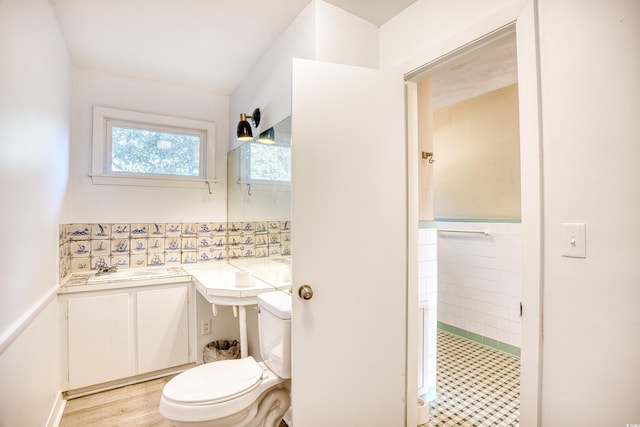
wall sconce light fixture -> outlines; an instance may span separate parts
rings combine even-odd
[[[273,127],[272,127],[262,132],[261,132],[258,138],[258,142],[262,143],[263,144],[274,144],[275,142],[275,133]]]
[[[252,131],[251,126],[247,119],[251,119],[253,127],[257,127],[260,122],[260,111],[257,107],[253,112],[251,116],[247,116],[246,114],[242,113],[240,115],[240,120],[237,126],[237,136],[238,140],[249,140],[253,139],[253,135]]]

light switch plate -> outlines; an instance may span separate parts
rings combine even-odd
[[[562,223],[562,237],[561,235],[562,243],[562,256],[577,258],[586,258],[586,223]]]

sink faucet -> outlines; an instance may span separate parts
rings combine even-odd
[[[118,267],[117,265],[110,266],[110,267],[105,265],[98,268],[98,270],[95,275],[97,276],[109,273],[116,272]]]

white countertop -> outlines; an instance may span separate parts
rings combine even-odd
[[[268,276],[281,280],[286,277],[290,265],[280,260],[261,260],[241,263],[241,268],[227,263],[189,264],[178,267],[154,267],[126,269],[97,276],[94,272],[88,273],[75,273],[66,278],[60,287],[58,293],[62,294],[167,284],[189,281],[193,281],[199,293],[211,303],[223,305],[248,305],[256,303],[256,296],[261,293],[276,289],[285,290],[290,289],[290,281],[281,281],[272,284],[257,278],[253,271],[252,266],[264,277],[263,273],[267,265],[274,273]],[[246,287],[236,286],[236,272],[246,270],[250,272],[253,285]],[[281,267],[284,272],[277,272]]]
[[[287,289],[291,286],[286,285],[277,287],[264,281],[252,276],[253,286],[245,287],[240,287],[236,286],[236,272],[242,270],[230,264],[210,264],[200,265],[196,264],[182,267],[184,270],[191,275],[198,291],[211,303],[225,305],[250,305],[256,303],[256,296],[261,293],[271,291],[275,289]]]
[[[130,269],[125,269],[112,273],[96,276],[95,272],[85,273],[75,273],[66,278],[61,284],[58,290],[58,294],[62,294],[125,288],[176,283],[187,281],[191,281],[191,277],[180,267],[148,267],[150,268]]]

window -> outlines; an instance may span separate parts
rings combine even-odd
[[[257,142],[252,142],[243,146],[244,150],[242,158],[242,181],[254,184],[289,184],[291,180],[291,149],[290,145],[268,145]]]
[[[203,185],[205,181],[214,176],[214,134],[215,128],[214,123],[99,107],[94,107],[92,180],[97,184],[109,184],[190,187]]]

